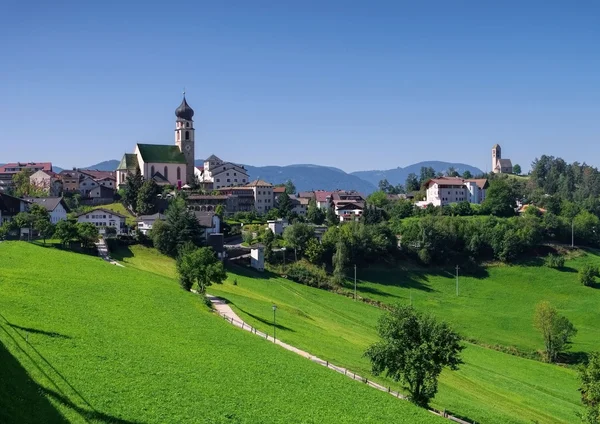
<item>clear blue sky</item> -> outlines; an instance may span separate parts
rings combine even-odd
[[[491,145],[501,143],[504,155],[527,169],[534,158],[544,153],[600,166],[600,1],[590,1],[346,1],[177,1],[163,2],[67,1],[55,2],[3,0],[0,17],[0,161],[51,161],[60,167],[83,166],[120,157],[138,142],[173,143],[174,112],[186,87],[188,101],[195,110],[196,158],[203,158],[213,153],[227,160],[255,165],[309,163],[337,166],[347,171],[391,168],[425,160],[461,161],[489,170]]]

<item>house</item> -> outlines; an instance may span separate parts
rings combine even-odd
[[[127,232],[126,217],[111,210],[101,208],[97,208],[88,212],[82,213],[77,216],[77,221],[80,223],[91,223],[98,227],[100,234],[104,234],[106,228],[115,228],[117,234],[123,234]]]
[[[114,200],[115,192],[114,188],[110,188],[100,184],[98,184],[88,192],[87,195],[90,199],[93,199],[95,204],[107,202],[109,203]]]
[[[90,197],[90,191],[101,185],[95,181],[92,177],[83,173],[80,173],[79,192],[84,197]]]
[[[329,209],[331,206],[331,198],[332,192],[330,191],[318,190],[314,192],[314,197],[317,205],[320,209],[325,210]]]
[[[18,162],[16,163],[10,163],[0,166],[0,191],[7,191],[13,188],[13,184],[12,179],[14,175],[24,170],[29,170],[33,173],[42,170],[47,172],[52,171],[52,162]]]
[[[78,170],[82,173],[90,177],[100,185],[107,187],[107,188],[116,189],[117,186],[116,181],[116,171],[105,171],[86,169],[84,170]]]
[[[71,170],[62,170],[58,175],[62,182],[63,193],[72,193],[80,191],[80,182],[85,178],[84,175],[75,169]]]
[[[235,164],[230,162],[226,162],[214,155],[212,155],[204,161],[204,166],[194,168],[195,175],[202,188],[210,190],[216,190],[224,187],[241,186],[245,185],[249,182],[248,173],[243,165]]]
[[[243,186],[241,187],[226,187],[218,189],[219,194],[228,196],[230,198],[227,203],[226,214],[232,214],[238,212],[248,212],[255,209],[255,204],[254,189]]]
[[[0,225],[7,221],[11,221],[14,217],[16,215],[21,212],[25,212],[29,209],[30,202],[4,193],[0,192]]]
[[[420,207],[425,207],[429,204],[436,206],[443,206],[464,201],[475,204],[481,204],[485,199],[487,189],[489,185],[487,179],[463,179],[459,177],[440,177],[431,179],[425,183],[426,189],[426,200],[415,203]]]
[[[250,188],[253,190],[255,202],[255,208],[258,213],[263,214],[267,212],[274,207],[273,185],[269,183],[262,180],[256,180],[246,185],[246,187]]]
[[[30,184],[35,187],[45,192],[50,196],[59,196],[62,192],[62,182],[58,174],[52,171],[42,170],[38,170],[30,176]]]
[[[25,200],[32,204],[36,204],[42,206],[49,212],[50,218],[50,222],[54,224],[67,219],[67,213],[70,211],[63,198],[64,197],[40,197],[38,198],[25,198]]]
[[[118,187],[124,185],[128,174],[134,173],[138,167],[144,180],[154,179],[156,175],[160,174],[159,180],[180,188],[185,184],[194,185],[195,169],[194,161],[195,141],[195,130],[193,124],[194,111],[187,103],[184,92],[181,104],[175,111],[176,120],[175,125],[175,141],[173,145],[144,144],[140,143],[136,144],[133,153],[125,153],[116,171],[116,182]]]
[[[260,244],[255,245],[251,246],[251,267],[252,267],[259,271],[264,271],[264,246]]]
[[[361,194],[355,191],[349,191],[337,190],[339,191],[332,192],[330,197],[335,213],[342,222],[353,221],[359,220],[365,207],[365,199]]]
[[[153,228],[154,223],[158,220],[165,220],[165,215],[158,213],[151,215],[143,215],[138,217],[137,220],[138,225],[137,229],[141,231],[145,235],[147,235],[149,231]]]
[[[512,163],[510,159],[503,159],[501,156],[501,147],[499,144],[495,144],[492,148],[492,173],[513,173],[513,167]]]
[[[234,208],[233,202],[238,199],[232,196],[222,195],[207,195],[191,194],[186,199],[186,203],[189,209],[198,212],[212,212],[216,211],[217,206],[221,205],[228,211]]]
[[[291,212],[296,214],[300,216],[306,216],[307,212],[308,206],[310,199],[306,198],[301,198],[295,195],[290,196],[290,202],[292,207]]]
[[[288,225],[288,221],[284,219],[279,219],[275,220],[268,220],[267,223],[269,229],[276,235],[282,235],[285,229]]]
[[[211,234],[216,234],[220,233],[220,228],[221,222],[219,216],[212,212],[201,212],[195,211],[194,214],[199,223],[204,229],[204,237],[207,241]]]

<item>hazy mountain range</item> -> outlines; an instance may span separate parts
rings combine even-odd
[[[305,164],[282,166],[265,166],[257,167],[249,165],[244,165],[248,171],[251,180],[260,179],[276,184],[283,183],[288,180],[292,180],[298,191],[307,191],[316,189],[333,190],[338,189],[355,190],[367,194],[377,190],[377,186],[380,180],[387,179],[391,185],[404,184],[407,177],[411,172],[419,176],[421,167],[432,167],[438,172],[443,172],[452,167],[461,173],[468,169],[473,175],[484,173],[479,169],[466,164],[435,161],[426,161],[403,167],[385,170],[360,171],[349,173],[337,168],[317,165]],[[119,160],[109,160],[83,168],[111,171],[115,170],[119,164]],[[196,165],[202,165],[204,160],[196,159]],[[55,172],[60,172],[62,168],[54,167]]]

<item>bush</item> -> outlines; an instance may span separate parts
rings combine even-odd
[[[587,264],[579,271],[579,279],[581,283],[585,286],[591,286],[595,283],[595,279],[599,274],[598,267]]]
[[[293,263],[288,267],[287,276],[290,280],[313,287],[327,288],[331,287],[330,279],[325,270],[316,266],[310,264],[306,262],[301,261]]]
[[[546,258],[545,261],[545,265],[550,268],[559,269],[564,267],[565,261],[564,257],[560,255],[549,254]]]

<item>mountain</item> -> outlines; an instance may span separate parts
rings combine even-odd
[[[244,165],[248,171],[250,180],[260,179],[275,184],[285,183],[287,180],[291,180],[296,187],[297,191],[306,191],[318,189],[329,190],[341,189],[354,190],[367,194],[376,190],[376,186],[355,176],[349,174],[337,168],[331,167],[307,164],[295,164],[297,165],[279,166],[269,166],[257,167],[248,165]],[[197,158],[195,162],[197,166],[202,166],[204,161]]]
[[[389,183],[395,185],[400,184],[404,185],[407,177],[410,173],[414,173],[419,177],[421,167],[432,167],[437,172],[445,172],[448,168],[453,167],[461,174],[468,169],[473,176],[484,173],[480,169],[463,163],[453,163],[437,161],[426,161],[410,165],[404,168],[400,167],[394,169],[384,170],[358,171],[350,173],[372,184],[377,187],[379,182],[384,179],[387,179]]]
[[[104,171],[115,171],[117,168],[120,162],[119,160],[106,160],[108,161],[104,161],[97,164],[82,168],[82,169],[86,169]]]

